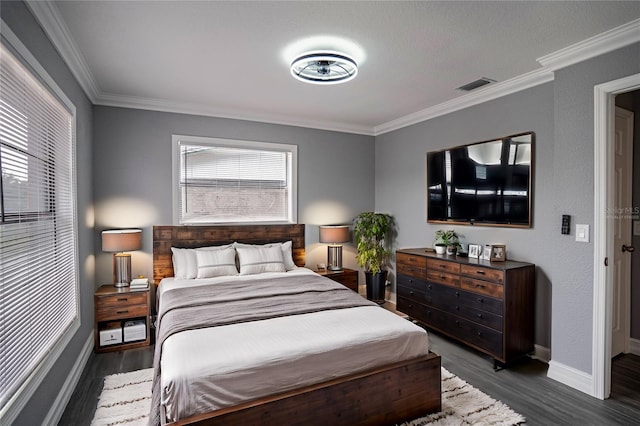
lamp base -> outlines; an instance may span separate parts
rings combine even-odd
[[[128,287],[131,280],[131,255],[127,253],[116,253],[113,257],[113,268],[114,274],[113,279],[115,287]]]
[[[328,245],[328,262],[327,269],[333,271],[338,271],[342,270],[342,245]]]

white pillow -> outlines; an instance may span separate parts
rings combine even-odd
[[[172,260],[173,260],[174,278],[191,279],[195,279],[197,275],[197,264],[195,252],[195,249],[186,249],[171,247],[173,255]]]
[[[240,264],[240,275],[244,275],[257,274],[267,272],[286,272],[280,245],[260,246],[250,246],[238,245],[236,248]]]
[[[288,271],[298,268],[294,261],[292,255],[292,241],[288,241],[281,244],[281,249],[282,251],[285,268]]]
[[[197,266],[196,249],[181,248],[171,247],[173,255],[172,258],[175,278],[190,279],[195,279],[198,273]],[[201,250],[219,250],[232,247],[229,243],[229,245],[205,247],[199,249]]]
[[[227,248],[217,249],[205,248],[196,250],[197,270],[197,278],[207,278],[219,276],[236,275],[238,274],[235,263],[236,250],[231,246],[225,247]]]
[[[256,245],[234,242],[234,245],[236,248],[241,247],[263,247],[280,246],[282,252],[285,269],[287,271],[293,270],[298,268],[293,259],[292,252],[292,241],[288,241],[283,243],[270,243],[263,245]]]

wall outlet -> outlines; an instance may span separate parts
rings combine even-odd
[[[640,236],[640,220],[637,220],[633,222],[633,235],[636,236]]]

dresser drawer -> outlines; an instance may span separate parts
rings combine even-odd
[[[397,291],[398,296],[401,296],[411,300],[422,301],[426,300],[426,292],[418,290],[414,288],[398,284]]]
[[[501,284],[505,283],[504,282],[504,271],[480,266],[470,265],[460,265],[461,269],[460,271],[462,275],[468,276],[473,278],[477,278],[494,282]]]
[[[501,299],[503,298],[503,292],[504,288],[503,285],[491,283],[486,281],[479,280],[466,277],[462,277],[460,285],[461,288],[472,292],[489,296]]]
[[[147,292],[143,292],[136,294],[130,293],[123,294],[117,294],[106,296],[97,297],[95,301],[96,309],[98,310],[104,308],[121,306],[138,305],[138,304],[146,306],[147,302]]]
[[[456,292],[455,296],[461,304],[475,308],[483,311],[492,313],[501,316],[503,315],[503,304],[502,300],[497,299],[466,291],[461,290]]]
[[[427,261],[426,257],[407,254],[405,253],[396,253],[396,263],[399,264],[416,267],[417,268],[425,269],[427,265]]]
[[[144,317],[148,316],[148,308],[146,304],[142,305],[134,305],[118,306],[99,308],[96,312],[96,321],[102,321],[105,319],[113,320],[118,319],[124,319],[136,317]]]
[[[398,287],[399,286],[411,287],[411,288],[424,291],[427,285],[426,280],[407,275],[399,274],[397,278]]]
[[[438,259],[427,259],[427,268],[430,270],[442,271],[454,274],[460,273],[460,264],[452,262],[442,260]]]
[[[422,278],[426,277],[426,268],[422,268],[412,265],[401,263],[397,263],[396,266],[398,274],[403,274],[415,277]]]
[[[408,299],[403,297],[399,295],[397,299],[397,305],[396,309],[401,312],[416,320],[426,323],[428,323],[429,319],[427,313],[427,307],[413,300]]]
[[[427,279],[429,282],[433,282],[442,284],[447,285],[453,287],[460,287],[460,276],[444,272],[432,270],[429,269],[427,272]]]
[[[497,357],[500,358],[503,351],[503,334],[485,327],[480,326],[471,322],[460,320],[461,335],[464,340],[473,344],[474,344],[481,349],[485,350]]]

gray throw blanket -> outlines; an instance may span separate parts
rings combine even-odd
[[[296,276],[240,281],[236,280],[194,287],[177,288],[164,293],[158,314],[154,361],[154,372],[151,410],[148,425],[157,426],[161,421],[160,405],[161,397],[160,362],[163,342],[172,335],[183,331],[300,314],[332,309],[340,309],[361,306],[377,306],[375,303],[368,301],[349,289],[329,279],[315,275],[294,275]]]

